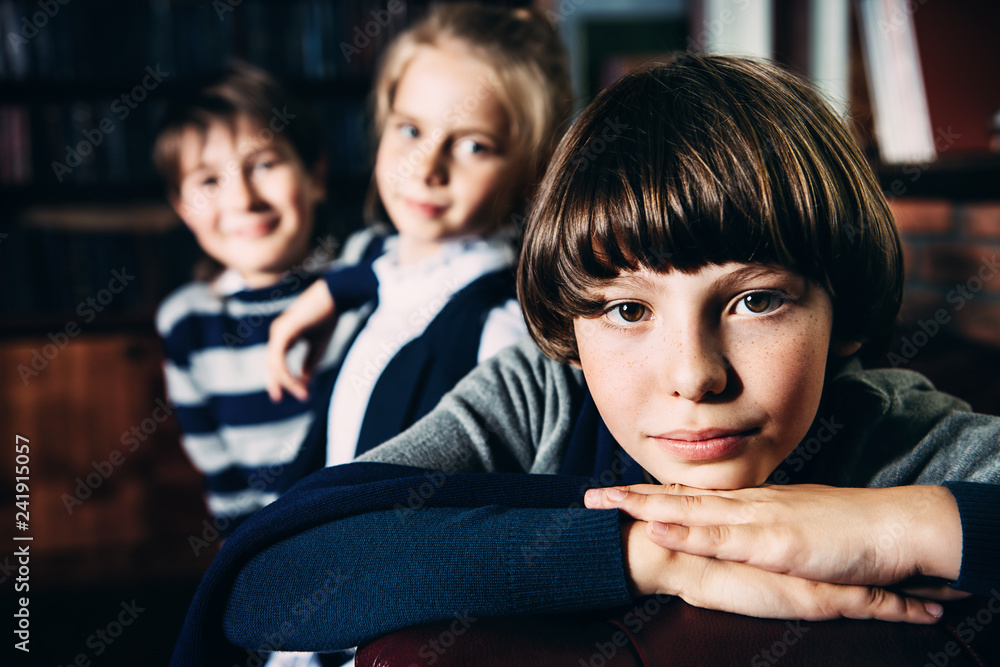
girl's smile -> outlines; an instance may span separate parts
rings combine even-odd
[[[493,71],[460,43],[447,43],[441,46],[423,48],[408,64],[398,84],[379,145],[375,173],[379,193],[389,217],[400,234],[400,263],[412,263],[432,254],[448,239],[487,234],[502,224],[520,186],[519,159],[513,159],[509,150],[509,117],[494,89],[484,83],[489,81]]]

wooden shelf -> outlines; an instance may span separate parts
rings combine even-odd
[[[140,69],[134,76],[91,77],[68,79],[29,79],[19,80],[3,79],[0,88],[0,103],[37,104],[81,100],[115,99],[132,89],[145,73]],[[292,90],[307,101],[330,96],[363,96],[369,92],[371,85],[367,77],[351,76],[326,79],[300,77],[282,77],[282,81]],[[165,80],[149,93],[151,99],[165,96],[182,87],[187,87],[207,78],[203,76],[189,76],[185,78]]]
[[[886,195],[894,197],[917,197],[928,198],[937,197],[959,200],[980,200],[1000,198],[1000,153],[945,153],[933,163],[904,165],[881,165],[877,167],[878,178]]]
[[[120,201],[84,204],[77,203],[52,205],[39,203],[28,207],[21,211],[18,217],[18,224],[38,228],[51,228],[67,230],[103,232],[112,231],[128,231],[140,233],[166,231],[183,223],[178,215],[163,199],[134,202],[124,202]]]

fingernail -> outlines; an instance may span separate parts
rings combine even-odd
[[[668,531],[668,525],[664,523],[656,521],[652,521],[650,524],[650,529],[652,533],[659,535],[665,535]]]
[[[936,602],[925,602],[924,604],[926,611],[936,618],[940,618],[943,614],[943,606]]]
[[[596,489],[590,489],[585,492],[585,504],[589,506],[595,506],[599,505],[600,499],[600,491]]]
[[[613,501],[618,501],[622,500],[626,497],[627,493],[622,489],[613,487],[606,489],[606,494],[609,499]]]

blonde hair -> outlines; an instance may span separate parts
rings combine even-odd
[[[422,49],[458,42],[480,61],[493,70],[494,80],[499,82],[495,91],[511,121],[511,151],[525,163],[523,183],[530,194],[540,179],[572,111],[573,101],[566,51],[554,27],[539,9],[513,9],[469,3],[440,5],[426,17],[396,38],[385,54],[374,87],[375,142],[381,137],[392,107],[396,90],[408,65]],[[370,221],[384,221],[386,217],[373,179],[366,208]]]

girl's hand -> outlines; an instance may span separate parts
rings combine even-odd
[[[279,316],[271,324],[266,352],[267,360],[267,391],[271,400],[276,403],[282,400],[282,391],[286,390],[300,401],[308,399],[308,384],[316,367],[324,354],[336,321],[336,309],[325,280],[319,279],[308,288]],[[301,338],[308,343],[308,349],[300,377],[295,377],[288,368],[286,356],[291,347]]]
[[[618,508],[633,518],[647,522],[646,535],[653,543],[675,552],[749,565],[762,570],[816,581],[867,586],[888,586],[918,575],[956,580],[961,563],[962,535],[957,505],[947,488],[934,486],[915,486],[878,489],[839,488],[815,485],[771,486],[730,491],[709,491],[678,485],[639,485],[588,490],[585,506],[600,509]]]
[[[668,594],[677,596],[694,606],[758,617],[809,620],[827,620],[839,618],[870,619],[927,624],[934,623],[944,611],[937,602],[926,602],[877,587],[825,583],[766,571],[744,564],[667,550],[650,541],[645,522],[629,521],[622,527],[626,564],[634,595]]]

